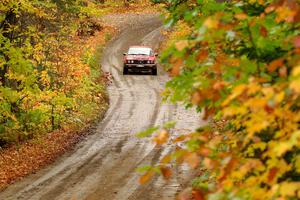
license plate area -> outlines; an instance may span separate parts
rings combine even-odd
[[[140,68],[141,67],[145,67],[142,65],[138,65],[136,66]]]

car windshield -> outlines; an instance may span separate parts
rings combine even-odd
[[[129,55],[150,55],[151,53],[151,49],[149,48],[130,48],[128,52]]]

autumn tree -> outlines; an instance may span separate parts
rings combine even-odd
[[[34,137],[34,135],[54,130],[68,123],[82,123],[83,117],[89,106],[93,109],[101,106],[103,86],[97,82],[100,75],[100,71],[97,65],[89,65],[93,55],[79,55],[80,47],[74,36],[79,32],[89,36],[101,28],[96,22],[90,21],[91,17],[97,15],[98,10],[94,1],[52,0],[43,1],[37,0],[2,0],[0,7],[0,111],[0,145]]]

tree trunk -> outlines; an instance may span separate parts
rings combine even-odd
[[[124,0],[124,6],[127,7],[129,6],[129,0]]]
[[[17,19],[16,14],[13,9],[11,9],[6,13],[5,18],[0,27],[0,30],[2,27],[3,36],[9,40],[11,42],[13,42],[14,36],[14,31],[9,29],[11,28],[9,27],[15,27],[13,26],[17,25]],[[6,63],[4,64],[2,69],[0,69],[0,76],[1,80],[0,80],[3,86],[7,86],[9,84],[8,81],[8,80],[5,75],[7,74],[8,70],[8,65],[6,64],[9,60],[9,57],[2,52],[0,52],[4,57]]]

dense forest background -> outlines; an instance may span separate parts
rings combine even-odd
[[[119,5],[128,5],[134,1],[122,0],[118,1],[68,0],[2,0],[0,7],[0,113],[0,146],[7,144],[21,141],[58,129],[84,125],[88,121],[99,116],[99,111],[104,110],[107,105],[103,79],[99,64],[101,48],[88,44],[86,39],[92,36],[103,28],[97,20],[98,17]],[[106,39],[111,38],[107,34]]]

